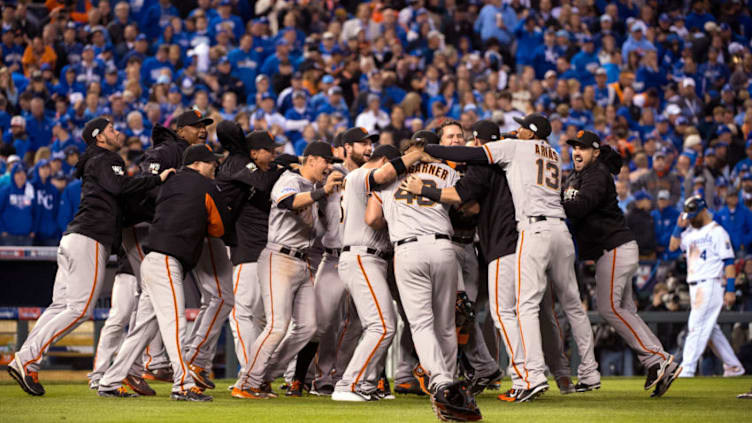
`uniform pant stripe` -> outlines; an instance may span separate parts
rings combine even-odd
[[[143,262],[144,256],[143,251],[142,251],[137,234],[137,231],[135,227],[131,227],[132,232],[136,249],[139,255],[139,257]]]
[[[500,259],[496,260],[495,282],[495,286],[496,316],[498,320],[503,333],[506,344],[509,348],[510,356],[510,361],[515,371],[520,378],[522,378],[521,372],[520,372],[515,363],[514,350],[508,335],[504,324],[502,319],[500,315],[499,294],[498,282]]]
[[[236,315],[236,311],[237,305],[234,305],[232,311],[232,317],[235,323],[237,335],[238,339],[239,339],[245,362],[247,363],[247,356],[245,344],[243,340],[243,337],[241,332],[241,328],[237,319]],[[236,282],[232,293],[236,296],[240,280],[240,277],[242,269],[242,264],[238,265],[238,270],[236,278]]]
[[[214,325],[221,311],[225,301],[222,297],[222,292],[217,272],[211,241],[207,242],[207,243],[213,274],[217,288],[218,296],[221,300],[206,332],[203,338],[197,347],[189,363],[193,364],[199,353],[202,347],[208,339]]]
[[[150,347],[151,346],[147,345],[145,351],[145,353],[147,357],[147,361],[144,366],[145,370],[149,370],[149,366],[152,360],[152,357],[150,353]]]
[[[520,244],[517,259],[517,287],[516,308],[517,318],[521,342],[525,359],[523,363],[523,368],[525,372],[524,380],[527,386],[527,389],[530,389],[529,374],[526,364],[527,360],[527,354],[523,330],[521,322],[519,309],[521,288],[521,258],[524,242],[524,231],[521,231],[520,236]]]
[[[166,270],[169,281],[173,299],[175,328],[175,338],[178,357],[182,372],[181,373],[181,378],[180,382],[181,390],[183,390],[184,381],[185,381],[186,370],[182,355],[179,324],[179,311],[177,298],[173,281],[169,265],[169,257],[165,255],[165,262]]]
[[[646,347],[640,338],[635,330],[629,324],[617,311],[614,301],[614,290],[615,268],[617,251],[617,247],[613,249],[612,266],[611,276],[610,283],[610,303],[612,311],[619,319],[628,329],[632,334],[639,344],[644,351],[651,354],[660,356],[663,360],[667,359],[665,355],[658,351],[651,350]]]
[[[351,391],[355,391],[358,382],[365,371],[369,363],[379,348],[380,345],[386,336],[388,331],[380,305],[367,274],[362,263],[361,255],[357,255],[357,258],[359,266],[370,292],[377,310],[382,326],[382,333],[377,343],[372,350],[351,386]]]
[[[270,251],[269,256],[269,285],[270,307],[270,315],[269,330],[256,351],[253,360],[249,366],[246,375],[250,374],[257,360],[261,350],[263,346],[268,339],[272,332],[274,328],[274,307],[272,283],[272,261],[273,255]]]
[[[81,314],[62,330],[55,333],[40,349],[39,354],[34,358],[23,364],[24,369],[33,362],[40,360],[48,347],[55,341],[57,337],[65,333],[72,328],[86,315],[93,298],[97,285],[99,266],[99,243],[95,241],[95,265],[94,276],[91,290],[85,306]]]

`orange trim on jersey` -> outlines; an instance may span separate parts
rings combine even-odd
[[[182,350],[180,341],[179,318],[179,309],[174,285],[169,265],[169,257],[165,254],[165,264],[173,299],[175,326],[175,338],[178,357],[182,372],[180,384],[182,390],[185,379],[186,371],[186,367],[182,355]]]
[[[218,297],[221,301],[212,319],[208,328],[207,328],[203,338],[197,347],[192,357],[189,362],[189,364],[193,364],[202,347],[208,339],[208,337],[221,311],[225,301],[222,297],[222,292],[217,273],[215,261],[213,253],[211,241],[207,239],[207,249],[208,249],[214,277],[218,293]]]
[[[617,250],[615,247],[613,251],[612,266],[610,285],[610,303],[612,311],[626,327],[627,327],[639,344],[644,351],[651,354],[660,356],[664,360],[666,360],[666,356],[660,352],[651,350],[646,347],[636,332],[629,324],[617,311],[614,302],[614,284],[615,270],[616,254]]]
[[[149,366],[152,360],[152,356],[151,356],[149,348],[151,346],[147,345],[145,350],[144,352],[147,357],[148,357],[147,361],[144,366],[145,370],[149,371]]]
[[[456,168],[458,165],[456,162],[447,160],[443,162],[445,164],[451,168],[456,170]]]
[[[501,318],[499,310],[500,309],[499,302],[499,295],[498,280],[499,272],[500,258],[496,260],[495,283],[495,296],[496,308],[495,312],[501,328],[503,332],[504,338],[506,343],[509,348],[510,354],[510,361],[515,371],[520,378],[522,378],[521,373],[517,367],[514,360],[514,352],[505,327]],[[498,348],[497,350],[497,360],[498,358]]]
[[[208,222],[207,232],[209,236],[214,237],[219,237],[223,236],[225,232],[222,219],[220,214],[214,201],[212,197],[207,193],[205,196],[205,205],[208,216],[207,218]]]
[[[491,164],[495,163],[495,161],[491,152],[490,151],[490,150],[486,144],[485,143],[482,147],[484,150],[489,160],[490,165]]]
[[[374,170],[370,172],[369,171],[365,178],[365,191],[366,193],[370,192],[370,181],[369,181],[372,174],[372,173],[376,171]]]
[[[366,368],[386,336],[388,331],[386,325],[381,309],[380,305],[374,291],[366,272],[362,263],[361,256],[357,255],[358,264],[363,275],[372,297],[376,306],[381,323],[383,332],[377,343],[367,358],[363,366],[351,386],[351,391],[355,391],[357,383],[358,383]]]
[[[520,339],[522,344],[524,355],[523,369],[525,370],[524,380],[527,386],[526,389],[530,389],[529,374],[526,364],[527,360],[527,354],[523,331],[521,323],[519,310],[521,286],[521,255],[523,250],[524,240],[524,230],[520,234],[520,244],[517,259],[517,287],[516,310],[518,324],[520,335]]]
[[[275,203],[276,204],[278,204],[285,199],[291,196],[293,196],[297,194],[299,194],[294,192],[285,195],[279,198]]]
[[[380,204],[383,204],[383,202],[376,192],[372,192],[373,196],[377,199],[377,202],[378,200]]]
[[[234,305],[232,311],[232,317],[235,323],[237,335],[238,339],[239,339],[245,362],[247,365],[247,356],[246,349],[241,332],[240,326],[236,316],[236,311],[237,305]],[[235,285],[233,290],[233,294],[236,295],[239,284],[240,276],[242,269],[243,264],[239,264]]]
[[[97,281],[99,273],[99,243],[95,241],[95,268],[92,288],[82,313],[63,329],[57,332],[41,347],[37,356],[23,364],[24,370],[30,363],[35,362],[41,359],[46,349],[54,342],[57,337],[62,335],[72,328],[86,315],[97,287]]]
[[[269,256],[269,285],[270,307],[270,315],[269,330],[257,349],[252,362],[248,368],[246,375],[250,374],[258,358],[260,352],[263,346],[268,339],[271,334],[273,330],[274,324],[274,311],[273,300],[272,277],[272,254],[270,251]]]

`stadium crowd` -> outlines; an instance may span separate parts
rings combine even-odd
[[[380,143],[397,144],[419,129],[434,129],[446,119],[457,119],[469,135],[470,126],[479,119],[492,119],[505,131],[515,128],[514,118],[537,110],[549,116],[553,129],[548,141],[561,155],[566,173],[573,171],[566,141],[582,129],[593,130],[627,159],[616,183],[620,203],[637,238],[646,271],[641,276],[643,308],[673,310],[687,308],[688,296],[681,288],[682,260],[666,250],[683,200],[695,192],[704,196],[716,219],[729,233],[738,258],[737,309],[752,310],[752,62],[752,0],[669,0],[466,0],[349,1],[135,0],[7,1],[2,2],[0,89],[0,245],[56,245],[77,207],[81,186],[72,172],[85,146],[80,136],[84,124],[95,116],[107,115],[128,138],[120,154],[133,171],[143,151],[152,144],[152,128],[158,123],[169,127],[176,115],[194,107],[217,122],[234,119],[247,131],[264,128],[285,144],[284,152],[300,154],[311,140],[332,141],[335,134],[355,125],[380,134]],[[221,151],[212,125],[208,141]],[[589,263],[583,263],[581,275],[587,285]]]

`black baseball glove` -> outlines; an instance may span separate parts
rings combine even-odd
[[[457,330],[458,344],[463,345],[467,344],[475,318],[474,304],[463,290],[457,293],[455,307],[455,323]]]
[[[435,413],[440,420],[445,421],[457,421],[461,422],[482,420],[482,416],[473,396],[468,389],[466,382],[461,381],[440,387],[431,395],[432,406]]]

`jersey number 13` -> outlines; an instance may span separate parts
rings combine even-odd
[[[559,166],[555,163],[540,158],[536,160],[537,170],[537,184],[542,186],[543,185],[554,190],[559,190],[560,173]]]

